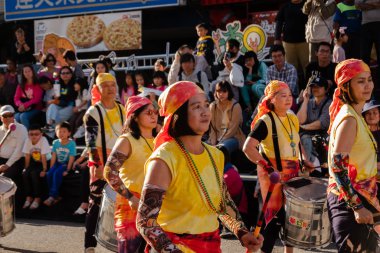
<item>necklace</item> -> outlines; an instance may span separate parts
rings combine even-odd
[[[117,137],[121,136],[120,135],[115,129],[108,115],[107,109],[104,106],[100,101],[99,103],[103,109],[104,109],[107,120],[109,124],[110,125],[113,132],[116,136]],[[120,117],[121,120],[122,116],[121,114],[120,116],[120,112],[118,109],[118,113]],[[123,122],[121,122],[122,128],[123,126]],[[118,106],[115,102],[115,106],[118,107]]]
[[[150,150],[151,151],[153,151],[152,147],[150,145],[146,139],[146,138],[141,135],[140,135],[146,143]]]
[[[273,111],[274,113],[277,117],[283,127],[288,135],[290,139],[290,147],[292,148],[293,156],[294,157],[296,157],[296,151],[295,146],[296,148],[296,142],[295,144],[294,139],[293,132],[289,117],[288,118],[288,114],[286,114],[286,118],[287,117],[290,129],[290,134],[289,132],[277,114]]]
[[[201,194],[206,201],[207,204],[209,208],[212,211],[218,214],[225,213],[225,207],[223,199],[222,189],[222,185],[217,168],[217,167],[213,158],[210,152],[203,142],[202,143],[203,146],[207,152],[212,164],[214,171],[217,183],[218,183],[221,199],[219,203],[220,208],[217,209],[212,201],[202,178],[196,165],[194,161],[187,150],[182,142],[177,138],[175,140],[181,151],[183,153],[192,173],[192,175],[197,183],[198,183],[201,193]]]

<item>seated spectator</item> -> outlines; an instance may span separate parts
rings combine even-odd
[[[44,92],[43,101],[43,111],[47,112],[46,111],[49,104],[48,103],[49,101],[54,100],[54,93],[53,84],[53,80],[45,76],[43,76],[39,78],[39,84],[41,88]]]
[[[6,61],[7,67],[5,75],[5,84],[4,95],[5,93],[7,98],[7,102],[6,104],[12,105],[12,107],[16,108],[15,104],[14,103],[14,98],[17,87],[19,83],[17,69],[16,64],[14,60],[10,58],[9,57]]]
[[[303,102],[297,114],[300,125],[300,132],[301,142],[307,156],[308,160],[314,164],[314,168],[320,166],[321,164],[318,158],[318,154],[315,147],[313,146],[312,137],[318,135],[325,137],[330,123],[329,112],[329,107],[332,101],[331,99],[327,97],[327,93],[328,85],[327,80],[322,77],[313,77],[310,78],[308,86],[303,93]],[[317,171],[322,172],[320,168],[317,168]]]
[[[43,109],[42,105],[43,91],[38,84],[38,80],[32,66],[30,65],[24,65],[22,69],[22,79],[16,90],[14,101],[18,111],[15,116],[16,121],[22,124],[27,128],[29,128],[31,120],[39,115]]]
[[[245,105],[249,112],[252,112],[252,108],[254,108],[257,104],[260,99],[264,94],[264,90],[266,86],[267,71],[268,67],[264,62],[259,61],[256,53],[252,51],[247,51],[244,56],[245,63],[245,67],[243,71],[244,77],[244,86],[240,88],[240,91]]]
[[[292,93],[293,97],[297,97],[299,93],[299,89],[297,80],[298,80],[297,70],[294,66],[290,64],[285,61],[285,51],[283,45],[273,45],[270,50],[269,55],[271,56],[273,63],[267,70],[267,79],[266,77],[267,84],[273,80],[278,80],[287,83]]]
[[[135,80],[137,84],[139,92],[142,87],[146,87],[148,84],[147,78],[146,77],[144,73],[142,72],[136,72],[135,75]]]
[[[370,101],[364,105],[363,109],[362,114],[371,132],[377,143],[378,148],[377,149],[377,161],[378,177],[380,180],[380,148],[379,150],[380,142],[380,103],[375,100]]]
[[[41,61],[41,65],[44,67],[38,71],[38,77],[45,76],[51,79],[52,80],[56,79],[58,75],[60,69],[56,66],[57,62],[56,58],[52,54],[48,53],[48,54],[42,56]]]
[[[333,20],[334,22],[334,29],[337,30],[341,27],[346,27],[346,34],[348,34],[348,39],[347,43],[343,45],[346,51],[347,59],[352,58],[360,58],[360,32],[361,28],[362,14],[361,10],[357,9],[355,5],[355,0],[344,0],[337,4],[337,6]]]
[[[150,88],[157,89],[155,90],[163,91],[168,87],[167,84],[167,79],[165,73],[161,71],[157,71],[153,73],[153,83]]]
[[[81,204],[78,208],[74,213],[74,215],[81,215],[86,214],[88,209],[89,203],[89,199],[90,189],[89,184],[90,180],[89,173],[89,167],[87,166],[88,162],[88,156],[89,158],[88,150],[89,149],[85,148],[82,153],[80,157],[76,160],[74,162],[73,166],[74,170],[82,171],[81,176],[81,200],[82,200]]]
[[[69,119],[73,114],[73,110],[75,103],[75,99],[76,97],[74,89],[74,83],[75,81],[73,77],[73,73],[70,67],[66,66],[61,68],[59,75],[60,93],[55,95],[53,100],[48,101],[48,107],[46,113],[46,121],[47,125],[45,126],[44,130],[49,131],[53,131],[56,124],[60,123]]]
[[[180,62],[181,69],[176,78],[175,82],[182,81],[190,81],[196,83],[201,83],[205,92],[205,94],[209,95],[210,88],[209,87],[209,82],[206,74],[202,71],[195,71],[195,59],[193,55],[189,53],[188,53],[181,55]]]
[[[133,72],[129,71],[127,71],[125,75],[125,86],[124,83],[121,87],[121,97],[120,102],[123,104],[121,105],[125,105],[129,97],[133,96],[138,94],[138,88]]]
[[[48,167],[48,162],[51,157],[51,152],[49,144],[46,138],[42,134],[40,127],[36,125],[32,125],[28,130],[29,137],[24,144],[22,152],[23,152],[25,159],[25,168],[23,171],[23,181],[25,189],[26,199],[27,200],[24,202],[23,209],[31,208],[29,209],[34,210],[40,206],[42,193],[41,178],[45,177]]]
[[[242,124],[243,120],[242,111],[240,104],[233,99],[233,95],[232,91],[231,86],[227,81],[222,81],[216,85],[215,96],[215,101],[210,104],[211,115],[209,143],[212,145],[216,145],[220,147],[224,147],[230,155],[235,151],[242,148],[245,140],[245,136],[241,129]]]
[[[84,137],[83,117],[85,113],[88,108],[88,96],[87,83],[85,79],[78,78],[77,80],[76,78],[74,85],[74,89],[76,97],[75,102],[75,106],[73,109],[73,114],[70,118],[69,122],[72,130],[73,136],[75,139]]]
[[[27,132],[26,127],[14,121],[15,111],[13,107],[9,105],[5,105],[0,108],[0,116],[2,124],[0,127],[0,137],[1,141],[9,132],[8,136],[2,144],[0,150],[0,175],[7,177],[11,179],[17,184],[20,176],[24,167],[24,159],[22,153],[22,149],[25,142],[27,138]],[[13,131],[9,129],[9,125],[13,123],[16,125],[16,129]]]
[[[334,77],[335,68],[337,64],[332,62],[331,49],[331,44],[326,42],[322,42],[318,44],[316,53],[317,61],[309,63],[306,68],[306,80],[309,80],[311,76],[315,76],[322,77],[327,80],[329,85],[328,92],[328,97],[332,98],[336,85]],[[305,84],[300,87],[301,89],[305,89]]]
[[[164,60],[162,59],[157,59],[154,64],[154,71],[161,71],[166,73],[166,64]]]
[[[180,47],[175,54],[174,59],[170,67],[170,70],[168,76],[168,80],[169,86],[177,81],[177,77],[180,71],[181,65],[180,60],[182,55],[188,53],[193,54],[193,49],[189,46],[185,44]]]
[[[337,30],[335,30],[335,43],[333,51],[333,57],[332,62],[337,63],[338,63],[346,59],[346,56],[345,51],[343,47],[343,44],[347,43],[349,37],[348,36],[345,32],[346,28],[345,27],[341,27]]]
[[[63,55],[63,57],[68,65],[69,66],[72,68],[74,68],[74,70],[73,70],[75,78],[85,78],[84,72],[83,71],[81,65],[78,64],[76,57],[75,52],[71,50],[66,50]]]
[[[58,139],[53,141],[52,150],[52,157],[50,163],[50,168],[47,174],[47,179],[49,190],[49,197],[43,202],[47,206],[51,206],[56,203],[60,200],[59,193],[60,187],[62,183],[63,177],[67,175],[72,168],[73,163],[76,155],[76,145],[74,141],[70,139],[71,132],[69,122],[61,122],[55,128]]]

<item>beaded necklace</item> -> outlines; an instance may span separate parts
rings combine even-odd
[[[194,161],[187,150],[182,142],[177,138],[175,140],[181,151],[184,155],[187,162],[190,168],[191,172],[192,175],[199,186],[201,194],[206,201],[207,204],[209,208],[212,211],[218,214],[225,213],[225,205],[223,200],[222,185],[217,168],[217,167],[213,158],[210,152],[203,142],[202,143],[203,146],[207,152],[212,164],[214,171],[217,183],[218,183],[221,199],[219,203],[220,209],[220,210],[217,209],[213,203],[204,183],[204,182]]]
[[[295,149],[296,145],[293,139],[294,138],[293,134],[293,130],[291,125],[290,120],[288,116],[288,114],[286,114],[286,118],[287,117],[290,128],[290,134],[289,132],[283,123],[278,115],[273,111],[273,112],[277,117],[283,127],[288,135],[290,139],[290,147],[292,148],[293,156],[296,157],[296,151]]]

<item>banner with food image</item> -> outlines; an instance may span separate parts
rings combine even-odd
[[[141,11],[126,12],[105,14],[78,16],[74,17],[39,20],[34,21],[35,31],[35,52],[39,54],[40,50],[44,53],[49,52],[53,52],[57,55],[61,54],[65,49],[61,46],[68,47],[67,49],[73,49],[77,52],[114,51],[121,50],[133,50],[142,48],[142,44],[141,39],[142,35],[141,20]]]

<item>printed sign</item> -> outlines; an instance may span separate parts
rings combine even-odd
[[[141,11],[106,14],[80,16],[57,19],[34,20],[35,52],[51,53],[58,58],[66,49],[70,49],[79,52],[110,51],[140,49],[142,48],[141,35],[142,37],[141,24]]]
[[[265,32],[267,36],[267,46],[270,47],[274,44],[275,36],[275,20],[277,15],[277,11],[265,11],[263,12],[258,12],[250,13],[251,21],[252,23],[260,26]]]
[[[173,6],[179,5],[179,0],[143,0],[139,1],[133,0],[5,0],[5,19],[8,21],[15,20],[44,18],[90,13],[96,13],[110,11],[117,11],[158,7]]]

